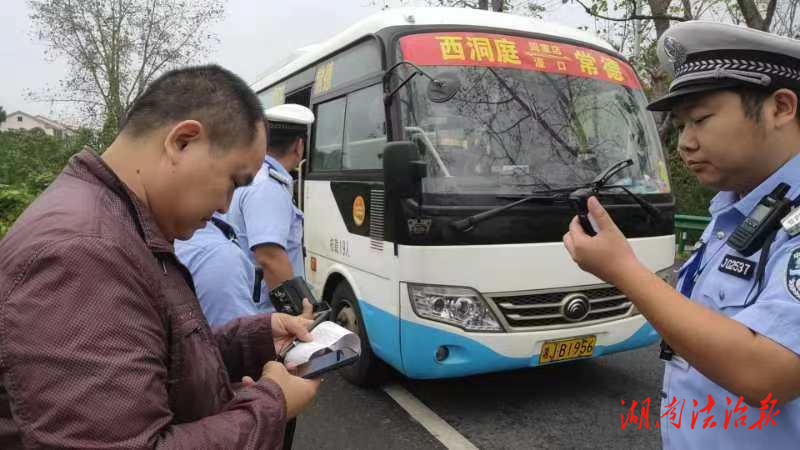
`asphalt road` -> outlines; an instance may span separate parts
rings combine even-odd
[[[660,449],[659,429],[655,425],[658,419],[663,365],[658,358],[658,349],[655,345],[643,349],[594,359],[524,370],[457,379],[428,381],[409,380],[396,375],[391,382],[401,385],[479,449]],[[326,377],[315,404],[300,418],[293,449],[436,449],[445,448],[437,439],[380,388],[365,389],[352,386],[337,375]],[[632,401],[643,402],[649,396],[651,400],[648,429],[632,424],[621,430],[620,414],[626,412]]]

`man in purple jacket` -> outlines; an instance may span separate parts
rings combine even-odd
[[[281,448],[286,420],[297,415],[314,398],[319,382],[293,377],[274,356],[296,336],[308,341],[307,319],[278,314],[263,314],[235,320],[212,332],[204,318],[193,289],[191,277],[173,254],[173,240],[190,238],[216,212],[225,213],[235,188],[250,183],[265,156],[266,140],[263,115],[258,99],[242,80],[216,65],[170,71],[152,83],[133,104],[119,135],[101,157],[87,150],[75,156],[54,183],[28,208],[0,243],[0,448],[40,447],[99,448]]]

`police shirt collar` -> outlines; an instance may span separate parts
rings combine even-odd
[[[714,215],[731,206],[744,216],[746,217],[761,199],[768,194],[781,182],[789,184],[791,188],[787,196],[793,199],[800,193],[800,154],[793,157],[777,170],[758,186],[740,199],[736,193],[731,191],[723,191],[718,193],[710,202],[709,212]]]
[[[264,162],[267,166],[268,171],[271,170],[275,171],[279,175],[287,180],[292,180],[292,177],[282,164],[276,159],[270,155],[266,155]]]

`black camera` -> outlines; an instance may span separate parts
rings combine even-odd
[[[307,298],[313,307],[315,312],[328,309],[328,305],[316,299],[304,278],[299,276],[288,280],[271,290],[269,294],[271,301],[277,312],[293,315],[298,315],[302,313],[303,307],[303,299]]]

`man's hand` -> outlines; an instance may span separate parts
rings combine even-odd
[[[563,237],[564,244],[573,259],[581,269],[591,273],[609,283],[615,284],[620,274],[639,263],[633,251],[625,237],[599,202],[595,197],[591,197],[588,202],[588,210],[597,225],[596,236],[592,237],[586,234],[581,226],[577,217],[573,218],[570,224],[569,230]]]
[[[278,354],[296,338],[305,342],[311,341],[312,337],[307,328],[313,321],[313,307],[307,299],[303,299],[303,313],[299,316],[293,316],[281,313],[272,313],[271,320],[272,332],[276,354]]]
[[[287,414],[287,418],[291,419],[297,416],[302,410],[306,408],[316,395],[320,383],[320,379],[308,380],[290,374],[284,365],[277,362],[271,361],[264,366],[262,374],[262,379],[269,379],[275,382],[282,390],[285,398]]]

